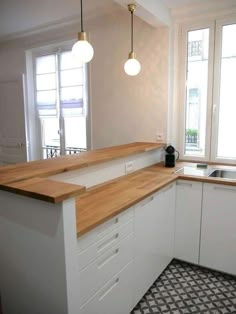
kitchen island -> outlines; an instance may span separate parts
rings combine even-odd
[[[128,314],[152,283],[156,279],[173,257],[208,266],[208,260],[201,262],[199,256],[203,183],[214,187],[229,186],[231,195],[236,181],[205,177],[179,175],[173,171],[193,163],[178,163],[176,168],[165,168],[161,162],[163,158],[162,144],[150,143],[133,143],[116,147],[90,152],[75,156],[68,156],[55,159],[5,167],[0,170],[0,230],[1,234],[0,241],[1,256],[0,261],[0,288],[5,314],[17,313],[88,314],[110,314],[111,307],[114,314]],[[186,204],[187,197],[181,198],[184,191],[193,197],[194,209],[193,213]],[[182,221],[179,217],[189,219],[190,230],[186,230],[186,221]],[[187,236],[190,242],[183,248],[183,240]],[[208,241],[207,234],[208,227],[206,222],[206,242]],[[202,244],[202,254],[207,249]],[[234,272],[229,264],[229,272]],[[181,212],[185,205],[187,211]],[[144,283],[136,282],[137,278]],[[114,311],[117,301],[117,312]]]
[[[156,163],[162,159],[162,150],[163,144],[151,143],[133,143],[109,148],[47,160],[30,162],[12,166],[2,167],[0,171],[0,247],[1,254],[0,263],[0,290],[4,313],[8,314],[47,313],[55,314],[78,313],[80,306],[79,302],[80,288],[78,277],[79,262],[78,257],[77,236],[80,226],[80,206],[77,197],[88,188],[122,176],[129,172],[136,171]],[[96,225],[107,220],[110,216],[97,220]]]

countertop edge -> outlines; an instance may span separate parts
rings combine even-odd
[[[61,182],[47,179],[39,178],[32,178],[34,179],[23,180],[19,182],[10,183],[5,185],[0,184],[0,189],[4,191],[9,192],[26,197],[35,199],[55,204],[57,204],[69,198],[75,197],[80,195],[86,191],[86,189],[84,186]],[[58,190],[63,191],[58,194]]]

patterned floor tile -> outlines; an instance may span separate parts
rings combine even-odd
[[[165,270],[140,301],[131,313],[132,314],[185,314],[195,313],[196,314],[227,314],[232,313],[236,314],[236,278],[219,272],[213,271],[183,262],[173,260]]]

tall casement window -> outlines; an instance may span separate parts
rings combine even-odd
[[[236,162],[236,143],[235,139],[236,129],[236,87],[235,83],[236,63],[236,20],[232,20],[216,21],[208,24],[190,25],[183,27],[182,32],[182,52],[181,59],[182,77],[180,87],[182,94],[180,107],[182,115],[182,133],[180,147],[181,145],[182,157],[188,159],[197,159],[227,162]]]
[[[34,111],[36,126],[34,129],[35,136],[38,140],[38,144],[41,149],[37,151],[41,158],[52,158],[62,155],[79,153],[87,150],[87,114],[88,110],[87,101],[87,82],[86,67],[83,65],[75,64],[70,48],[59,48],[57,47],[52,49],[35,51],[32,55],[32,60],[34,88]]]

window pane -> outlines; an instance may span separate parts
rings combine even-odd
[[[84,117],[66,117],[65,120],[65,137],[66,149],[69,154],[71,149],[73,153],[73,148],[85,148],[87,147],[86,140],[86,118]]]
[[[37,90],[48,90],[55,89],[56,87],[56,75],[54,74],[44,74],[40,75],[37,75],[36,78],[36,82]]]
[[[42,119],[41,118],[42,134],[42,141],[43,157],[44,159],[49,158],[60,156],[60,146],[59,125],[59,119],[57,118],[46,118]]]
[[[209,29],[202,29],[188,32],[188,44],[187,67],[186,97],[185,112],[185,155],[205,156],[206,121],[207,105],[208,66],[209,46]]]
[[[226,158],[236,158],[236,147],[235,143],[236,125],[235,121],[236,113],[236,107],[235,103],[236,99],[235,92],[235,84],[236,62],[236,24],[231,25],[223,26],[222,35],[222,50],[221,67],[220,90],[219,118],[218,140],[218,144],[217,157]]]
[[[41,92],[37,92],[37,104],[40,105],[52,105],[56,104],[56,92],[54,91],[39,91]]]
[[[56,71],[56,56],[54,55],[47,55],[49,56],[45,56],[36,58],[36,74],[40,74],[51,73]]]
[[[61,71],[61,86],[64,87],[69,86],[82,85],[83,83],[83,73],[82,68],[78,68],[80,69],[67,70]]]
[[[77,103],[78,101],[78,100],[82,99],[83,94],[83,90],[81,86],[76,86],[78,87],[71,87],[61,88],[61,101],[64,103]]]
[[[77,63],[76,60],[73,58],[71,50],[66,52],[63,52],[61,55],[60,64],[61,62],[61,70],[66,70],[75,68],[82,67],[82,65]]]

